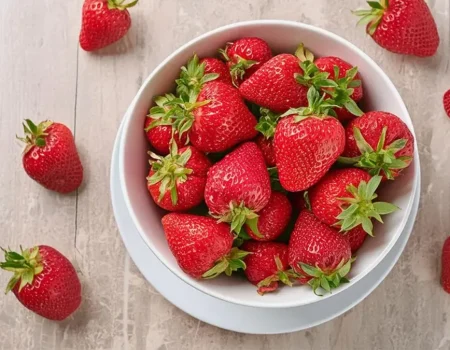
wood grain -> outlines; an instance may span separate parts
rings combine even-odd
[[[430,59],[404,57],[386,52],[365,36],[362,28],[355,29],[355,20],[349,11],[365,4],[359,0],[336,1],[280,0],[223,1],[213,0],[144,0],[132,11],[133,27],[125,39],[99,53],[89,54],[77,48],[82,0],[70,1],[43,0],[31,2],[4,0],[0,3],[0,144],[1,153],[0,245],[15,247],[19,245],[48,244],[56,247],[74,262],[82,280],[84,300],[81,310],[69,320],[59,323],[50,322],[28,312],[10,295],[0,297],[0,349],[243,349],[384,349],[450,349],[450,297],[440,289],[438,264],[441,244],[450,231],[449,199],[450,143],[450,122],[442,109],[441,96],[450,86],[450,6],[448,0],[434,0],[429,3],[439,27],[441,42],[438,54]],[[289,19],[313,24],[337,33],[365,51],[386,71],[403,96],[414,122],[421,156],[423,181],[421,206],[413,234],[404,253],[390,275],[368,298],[346,314],[330,322],[306,331],[276,336],[251,336],[224,331],[195,320],[170,304],[147,283],[130,260],[118,235],[111,208],[109,194],[109,170],[112,147],[118,126],[129,104],[142,82],[155,66],[180,45],[200,34],[225,24],[257,18]],[[21,146],[14,139],[14,134],[21,132],[21,120],[26,117],[38,120],[47,118],[63,122],[73,129],[85,168],[86,182],[76,195],[62,196],[44,190],[26,176],[21,165]],[[0,285],[6,285],[7,273],[0,273]]]

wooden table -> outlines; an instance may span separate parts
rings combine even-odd
[[[132,10],[133,26],[127,37],[116,45],[90,55],[77,47],[82,0],[68,1],[45,0],[37,1],[2,0],[0,4],[0,146],[1,152],[0,245],[13,247],[46,244],[56,247],[72,260],[83,283],[84,301],[80,310],[73,318],[60,323],[50,322],[27,311],[10,295],[0,297],[0,349],[222,349],[347,349],[410,349],[450,349],[450,297],[439,287],[439,263],[441,244],[450,231],[449,199],[450,145],[450,122],[443,111],[442,95],[450,86],[450,33],[449,0],[429,0],[442,40],[438,53],[434,58],[422,59],[392,54],[380,48],[364,34],[363,28],[355,29],[356,18],[349,11],[365,4],[360,0],[333,1],[327,0],[229,0],[144,0]],[[288,19],[313,24],[337,33],[367,52],[386,72],[400,91],[411,114],[417,134],[422,166],[422,200],[414,231],[405,251],[390,275],[368,298],[343,316],[313,329],[288,335],[268,336],[243,335],[221,330],[192,318],[170,304],[149,285],[130,260],[117,231],[110,204],[109,189],[109,170],[112,146],[118,126],[130,102],[144,79],[154,67],[176,48],[196,36],[217,27],[234,22],[260,18]],[[63,196],[47,191],[28,178],[21,166],[21,145],[14,140],[14,135],[21,132],[22,118],[58,120],[67,124],[74,132],[85,169],[85,183],[78,193]],[[8,273],[0,273],[0,285],[6,285]]]

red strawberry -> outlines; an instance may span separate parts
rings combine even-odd
[[[254,138],[257,134],[255,127],[257,122],[255,117],[248,109],[240,96],[239,91],[224,83],[214,81],[205,85],[198,97],[197,102],[202,105],[192,111],[193,116],[192,127],[189,134],[190,139],[193,145],[203,152],[222,152],[227,150],[241,142]]]
[[[10,251],[4,250],[5,256],[5,262],[0,262],[0,268],[14,273],[6,288],[6,293],[12,290],[16,297],[25,307],[41,316],[51,320],[64,320],[77,310],[81,302],[81,287],[79,279],[73,266],[69,260],[56,250],[48,246],[41,245],[28,249],[22,250],[20,254]]]
[[[296,81],[295,74],[303,75],[303,72],[299,65],[300,61],[296,56],[289,54],[280,54],[270,59],[251,76],[240,85],[239,90],[242,96],[247,100],[276,112],[284,112],[291,108],[299,107],[307,105],[307,95],[308,87],[300,84]]]
[[[137,0],[131,2],[125,5],[123,0],[85,0],[82,11],[82,25],[79,40],[81,48],[86,51],[94,51],[105,47],[121,39],[128,31],[131,25],[131,18],[127,9],[137,4]]]
[[[249,77],[261,67],[267,61],[272,58],[272,53],[268,44],[262,39],[255,37],[245,37],[234,42],[228,43],[225,49],[220,51],[227,62],[231,75],[236,86]]]
[[[200,64],[204,64],[205,66],[204,73],[206,74],[204,75],[214,73],[219,75],[216,81],[220,81],[224,83],[231,84],[232,84],[231,76],[227,67],[222,61],[216,58],[207,57],[200,60]]]
[[[249,241],[244,244],[242,248],[246,251],[252,253],[245,257],[244,261],[246,264],[245,275],[250,282],[258,287],[258,293],[262,295],[266,292],[271,292],[277,289],[279,281],[287,285],[292,286],[291,278],[296,277],[296,275],[293,271],[289,269],[288,256],[288,246],[282,243],[268,242],[257,242]]]
[[[367,169],[371,175],[382,175],[388,179],[394,179],[404,168],[408,167],[413,158],[414,148],[414,139],[412,134],[406,125],[401,119],[391,113],[375,111],[377,112],[369,112],[349,123],[346,128],[346,146],[343,155],[339,160],[341,163],[350,164],[362,168]]]
[[[171,154],[163,158],[155,154],[151,153],[153,159],[151,168],[147,179],[148,183],[148,189],[155,203],[164,209],[171,211],[181,211],[190,209],[196,206],[202,202],[204,198],[204,192],[207,172],[211,164],[207,157],[193,147],[189,146],[178,150],[176,144],[173,145]]]
[[[445,240],[442,251],[441,262],[441,283],[443,288],[446,292],[450,294],[450,237]]]
[[[237,148],[211,167],[208,173],[205,191],[205,200],[211,214],[222,221],[231,223],[231,229],[237,232],[239,232],[244,223],[250,226],[256,235],[260,235],[257,228],[258,213],[269,203],[271,192],[269,175],[265,165],[263,155],[254,142],[247,142]]]
[[[345,277],[351,269],[351,249],[349,244],[345,237],[326,225],[320,222],[311,212],[305,210],[300,213],[289,241],[289,262],[291,266],[296,272],[304,277],[299,280],[303,283],[309,283],[313,289],[315,293],[319,287],[328,292],[337,287],[342,283],[349,282]]]
[[[372,202],[377,197],[376,192],[381,180],[381,176],[374,176],[373,178],[366,172],[360,169],[354,168],[349,168],[330,171],[309,191],[309,198],[312,210],[315,216],[325,224],[340,227],[341,231],[348,231],[360,225],[369,235],[373,235],[373,227],[371,219],[374,218],[382,223],[381,215],[389,214],[398,209],[397,207],[391,204],[383,202]]]
[[[358,226],[344,233],[344,237],[347,239],[350,245],[352,254],[356,252],[363,244],[367,235],[366,231],[365,231],[361,225]]]
[[[447,90],[444,95],[443,98],[444,109],[448,117],[450,117],[450,90]]]
[[[166,214],[162,219],[162,223],[169,246],[181,269],[186,273],[195,278],[213,278],[224,272],[229,276],[234,271],[247,268],[245,264],[241,259],[245,257],[248,253],[232,247],[234,237],[232,234],[228,225],[224,223],[219,223],[212,218],[188,214],[174,213]]]
[[[83,179],[83,168],[76,147],[72,133],[65,125],[49,121],[44,121],[37,125],[27,118],[23,124],[25,137],[18,137],[18,139],[26,143],[26,147],[23,153],[23,166],[27,174],[34,180],[46,188],[61,193],[68,193],[77,190]]]
[[[309,107],[290,110],[283,115],[276,128],[274,144],[276,159],[280,183],[286,190],[295,192],[307,189],[316,183],[327,172],[343,151],[345,146],[345,131],[337,119],[327,115],[330,106],[322,99],[316,89],[312,86],[308,92]]]
[[[353,66],[347,62],[337,57],[330,56],[328,57],[323,57],[319,58],[314,62],[320,71],[329,73],[330,77],[341,85],[342,91],[347,91],[347,87],[353,89],[351,94],[348,97],[357,102],[361,100],[363,96],[363,89],[360,75]],[[343,122],[355,118],[355,116],[361,114],[357,109],[355,115],[345,107],[344,107],[334,109],[340,121]],[[349,109],[355,113],[353,102]],[[354,75],[352,69],[355,69],[355,73]],[[350,76],[346,75],[350,72]]]
[[[439,45],[439,36],[436,24],[428,6],[424,0],[381,0],[380,2],[376,1],[369,1],[370,10],[361,10],[353,12],[358,16],[362,16],[360,23],[367,24],[366,32],[382,47],[392,52],[396,53],[412,55],[422,57],[431,56],[435,54]]]
[[[206,57],[200,60],[196,54],[189,60],[187,65],[182,67],[179,79],[176,80],[177,86],[177,92],[179,95],[184,94],[189,96],[191,92],[198,94],[206,83],[213,80],[222,82],[230,85],[232,84],[231,79],[227,66],[221,61],[215,58]]]
[[[254,233],[250,227],[246,227],[246,231],[250,237],[258,241],[268,241],[275,240],[283,231],[286,227],[290,219],[292,211],[292,207],[286,195],[279,192],[272,191],[269,202],[259,213],[259,217],[257,226],[260,234],[258,235]]]
[[[276,126],[280,117],[280,115],[273,112],[269,110],[264,108],[260,108],[260,116],[256,129],[262,134],[257,136],[256,142],[258,146],[261,150],[264,156],[266,163],[268,167],[274,167],[276,164],[275,156],[275,152],[273,146],[273,139],[275,132]]]

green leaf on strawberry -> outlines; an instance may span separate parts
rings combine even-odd
[[[366,169],[372,176],[383,175],[390,180],[394,180],[394,175],[393,171],[406,168],[410,163],[413,157],[406,156],[396,157],[395,154],[404,148],[407,143],[407,139],[398,139],[386,146],[385,145],[387,129],[386,125],[382,130],[380,137],[375,150],[370,146],[364,138],[360,130],[356,127],[353,128],[354,136],[357,146],[361,154],[360,156],[350,158],[348,157],[340,157],[338,160],[339,163]]]
[[[233,247],[229,254],[217,261],[215,265],[209,270],[205,272],[202,276],[203,279],[211,279],[216,277],[223,273],[224,273],[228,276],[231,276],[233,272],[237,271],[241,269],[244,270],[246,269],[246,265],[243,260],[247,255],[252,253],[240,250],[236,247]]]
[[[382,179],[382,176],[374,176],[368,183],[361,181],[357,189],[354,185],[348,185],[347,190],[352,196],[347,198],[339,198],[343,203],[343,211],[337,217],[338,221],[335,226],[340,227],[341,232],[348,231],[362,224],[363,230],[373,237],[373,226],[371,218],[373,218],[382,223],[383,223],[381,215],[389,214],[399,209],[398,207],[392,204],[384,202],[373,202],[377,197],[376,191]]]
[[[195,53],[194,56],[188,61],[187,65],[182,67],[179,79],[176,80],[177,88],[176,90],[178,95],[190,95],[191,91],[198,95],[203,85],[208,82],[217,79],[220,75],[216,73],[209,73],[205,74],[205,63],[200,63],[199,57]]]
[[[261,107],[260,110],[260,117],[258,123],[255,128],[258,131],[262,134],[263,134],[266,139],[270,139],[273,138],[278,121],[280,119],[280,115],[265,108]]]

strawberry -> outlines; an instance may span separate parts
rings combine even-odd
[[[8,250],[3,250],[5,254],[5,262],[0,262],[0,268],[15,273],[7,285],[6,292],[12,291],[21,304],[30,310],[39,315],[51,320],[64,320],[77,310],[81,302],[81,285],[75,269],[69,260],[59,252],[53,248],[45,245],[41,245],[29,249],[21,250],[21,254]]]
[[[255,141],[262,152],[264,156],[266,163],[268,167],[274,167],[276,164],[275,156],[275,152],[273,146],[273,139],[275,132],[276,126],[280,117],[280,115],[273,112],[269,110],[264,108],[260,108],[260,117],[257,125],[256,126],[256,130],[260,132],[258,136]]]
[[[128,4],[124,4],[124,0],[85,0],[82,10],[82,25],[79,40],[81,48],[86,51],[94,51],[105,47],[119,40],[126,35],[131,25],[131,18],[127,9],[136,5],[139,0],[135,0]]]
[[[251,228],[247,226],[246,231],[251,238],[260,241],[269,241],[277,239],[286,227],[290,219],[292,211],[292,207],[286,195],[276,191],[272,191],[269,202],[259,213],[259,217],[257,225],[260,234],[258,235],[253,232]]]
[[[443,288],[446,292],[450,294],[450,237],[445,240],[442,250],[441,263],[441,283]]]
[[[344,237],[346,238],[350,245],[352,254],[356,252],[363,244],[367,236],[366,232],[361,225],[358,226],[344,233]]]
[[[391,113],[375,111],[369,112],[349,123],[346,128],[346,146],[343,155],[339,160],[341,163],[348,164],[368,170],[371,175],[382,175],[388,179],[393,179],[400,174],[403,169],[409,166],[413,159],[414,145],[414,139],[412,134],[404,122],[399,118]]]
[[[298,276],[289,268],[288,257],[288,246],[282,243],[268,242],[259,242],[249,241],[244,244],[242,248],[250,254],[245,257],[246,268],[244,272],[247,278],[250,282],[258,287],[258,292],[261,296],[266,292],[271,292],[277,289],[279,281],[287,285],[292,286],[291,279]]]
[[[276,112],[282,113],[291,108],[299,107],[307,105],[307,87],[298,83],[295,78],[295,74],[304,74],[299,64],[300,62],[296,56],[289,54],[279,54],[268,61],[251,76],[240,85],[239,90],[242,96],[247,100]]]
[[[163,158],[153,153],[149,153],[153,159],[151,162],[151,168],[147,178],[148,184],[148,189],[155,203],[164,209],[171,211],[181,211],[190,209],[196,206],[202,202],[204,198],[204,192],[207,172],[211,164],[207,157],[192,146],[186,147],[179,149],[174,142],[172,147],[171,154]]]
[[[257,236],[261,236],[257,228],[258,214],[269,202],[271,194],[270,180],[268,172],[266,168],[263,156],[256,144],[252,142],[247,142],[237,148],[211,167],[208,173],[205,191],[205,201],[210,211],[211,215],[222,221],[231,223],[231,229],[239,233],[245,222]]]
[[[446,91],[443,97],[443,99],[444,109],[448,117],[450,117],[450,89]]]
[[[178,147],[182,147],[188,143],[187,133],[180,135],[176,129],[171,124],[171,115],[175,113],[182,115],[182,111],[173,104],[177,99],[175,95],[171,94],[167,94],[163,96],[159,96],[154,99],[156,106],[150,108],[149,114],[145,120],[144,128],[148,140],[152,147],[161,155],[166,155],[170,153],[170,147],[172,140],[176,143]]]
[[[339,96],[340,98],[344,97],[347,101],[347,105],[339,108],[334,109],[339,120],[343,122],[350,120],[361,114],[359,108],[356,108],[352,101],[357,102],[361,100],[363,96],[363,89],[361,81],[361,77],[359,73],[357,73],[357,69],[347,62],[337,57],[330,56],[318,58],[314,63],[320,71],[329,73],[330,77],[340,85],[340,95],[344,94],[345,96]],[[353,90],[349,95],[347,92],[349,88]]]
[[[227,62],[231,76],[235,85],[237,86],[259,69],[267,61],[272,58],[272,53],[268,44],[262,39],[255,37],[245,37],[233,42],[227,44],[225,49],[219,51]]]
[[[276,128],[274,139],[274,147],[280,183],[286,190],[294,192],[306,190],[316,183],[327,172],[343,151],[345,146],[345,134],[344,129],[337,119],[327,115],[328,111],[336,106],[320,97],[316,89],[312,86],[308,92],[309,107],[290,110],[283,115]]]
[[[37,125],[27,118],[23,124],[25,137],[16,137],[27,144],[22,157],[24,169],[29,176],[47,189],[62,193],[67,193],[75,191],[81,185],[83,178],[83,168],[76,147],[73,135],[69,128],[62,124],[49,121],[44,121]]]
[[[362,17],[359,23],[367,24],[366,30],[376,43],[388,50],[395,53],[411,55],[422,57],[431,56],[435,54],[439,45],[439,36],[436,24],[428,6],[424,0],[382,0],[380,1],[367,1],[372,9],[355,11],[355,14]]]
[[[182,270],[189,275],[195,278],[213,278],[224,272],[229,276],[235,271],[246,268],[245,264],[242,260],[248,253],[232,247],[234,238],[228,225],[224,223],[219,223],[213,218],[188,214],[174,213],[166,214],[162,219],[162,223],[168,243],[169,247]]]
[[[198,94],[206,83],[213,80],[222,82],[231,85],[231,78],[227,66],[221,61],[215,58],[208,57],[200,60],[196,54],[189,60],[187,65],[182,67],[179,79],[176,80],[177,86],[177,92],[179,95],[184,94],[188,95],[192,92]]]
[[[320,222],[311,212],[305,210],[300,213],[290,238],[288,252],[290,265],[301,277],[300,282],[309,284],[313,289],[316,294],[319,287],[328,292],[337,287],[342,283],[348,282],[346,276],[350,270],[352,261],[351,256],[351,248],[346,238],[328,226]]]
[[[340,227],[342,232],[348,231],[360,225],[369,235],[373,235],[373,225],[371,219],[374,218],[382,223],[381,215],[389,214],[398,209],[397,207],[389,203],[383,202],[373,202],[377,197],[376,191],[381,181],[381,176],[375,176],[372,178],[368,173],[363,170],[355,168],[333,170],[326,174],[309,192],[309,198],[312,210],[315,216],[325,224]]]

